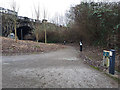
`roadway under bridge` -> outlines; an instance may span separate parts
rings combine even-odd
[[[17,30],[17,35],[19,40],[21,40],[26,39],[24,37],[29,34],[32,34],[30,33],[32,29],[32,28],[28,26],[20,26],[22,27],[18,27]]]
[[[29,18],[25,17],[20,17],[18,18],[17,31],[17,36],[19,40],[25,40],[27,38],[24,38],[28,35],[31,35],[31,33],[33,29],[33,24],[31,24],[35,22],[32,20],[32,22]],[[15,33],[14,29],[13,32],[14,33]],[[29,39],[28,37],[27,39]]]

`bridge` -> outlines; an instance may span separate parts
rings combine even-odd
[[[30,35],[32,35],[31,31],[35,30],[34,29],[34,26],[35,20],[31,19],[27,17],[18,16],[17,30],[17,35],[20,40],[26,39],[24,37],[29,34]],[[14,34],[14,29],[13,32]]]
[[[22,40],[25,39],[26,34],[27,35],[32,35],[32,31],[34,30],[34,26],[37,20],[26,17],[20,16],[18,16],[17,12],[15,12],[11,10],[0,7],[0,15],[2,15],[2,36],[8,37],[7,36],[11,33],[15,33],[14,26],[14,21],[12,19],[13,15],[17,17],[17,26],[16,24],[17,35],[18,39]],[[38,22],[41,23],[41,21]]]

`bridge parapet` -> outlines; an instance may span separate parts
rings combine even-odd
[[[14,29],[15,24],[14,26],[14,20],[13,19],[15,18],[12,18],[14,14],[17,18],[17,19],[16,25],[17,23],[16,27],[18,32],[17,34],[20,34],[21,32],[20,31],[22,30],[23,35],[24,33],[26,35],[27,34],[34,29],[36,23],[41,23],[39,24],[43,23],[39,20],[34,19],[26,17],[20,16],[18,16],[18,13],[13,11],[9,9],[7,9],[0,7],[0,15],[2,15],[2,22],[3,20],[2,25],[2,34],[3,36],[7,36],[11,33],[9,32],[13,32],[13,34],[15,30]]]

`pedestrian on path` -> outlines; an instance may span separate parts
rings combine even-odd
[[[80,41],[80,50],[82,53],[82,41]]]
[[[64,44],[65,46],[66,42],[64,39]]]

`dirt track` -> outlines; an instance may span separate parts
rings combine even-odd
[[[14,87],[21,88],[63,88],[117,88],[118,86],[117,82],[116,82],[112,79],[106,76],[102,73],[91,68],[83,63],[82,59],[79,58],[79,54],[81,53],[74,48],[69,46],[65,49],[64,49],[52,52],[39,54],[26,55],[14,56],[3,56],[2,69],[3,70],[2,74],[3,84],[2,82],[3,88],[16,88]]]

